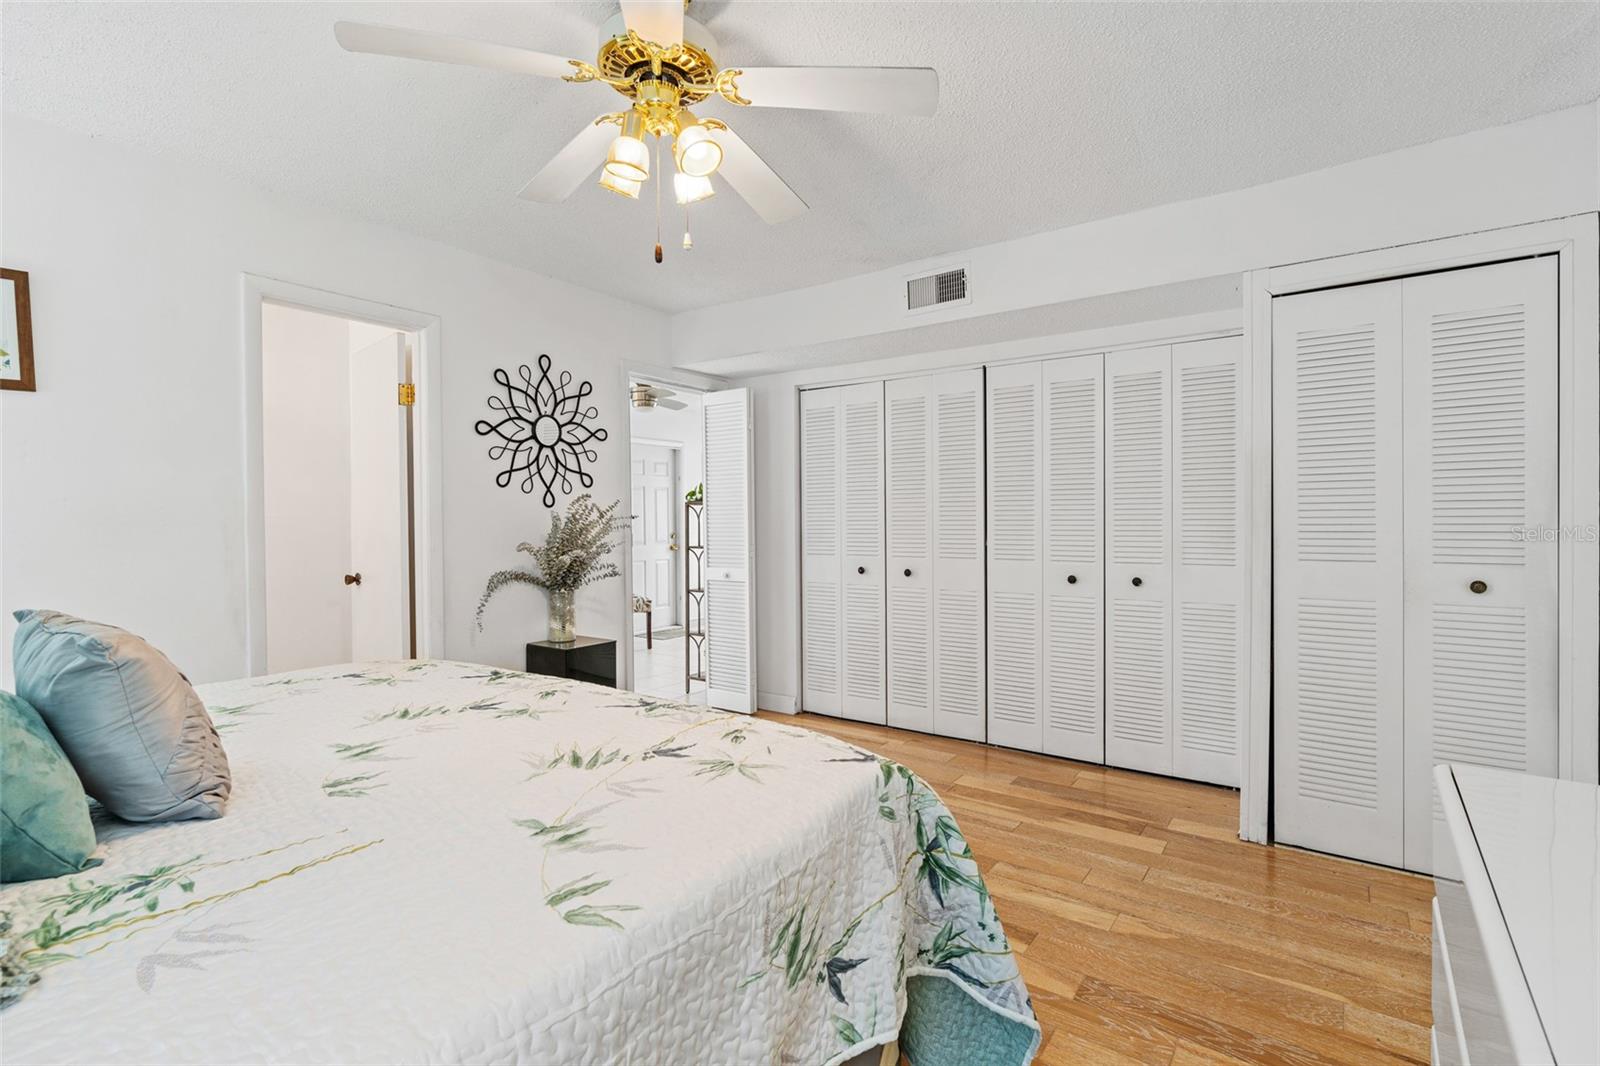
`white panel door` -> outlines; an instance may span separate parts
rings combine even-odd
[[[843,659],[842,604],[843,546],[841,504],[842,485],[840,389],[817,389],[800,393],[801,481],[802,681],[801,710],[838,717],[843,714]]]
[[[1043,598],[1042,637],[1043,750],[1047,753],[1096,763],[1104,761],[1104,679],[1105,577],[1103,547],[1104,493],[1102,388],[1104,357],[1097,354],[1047,361],[1042,367],[1043,557],[1039,589]]]
[[[751,483],[753,454],[749,390],[741,388],[704,394],[703,417],[705,450],[706,622],[707,692],[710,706],[747,714],[756,710],[754,582],[754,528]]]
[[[883,384],[869,383],[835,389],[840,395],[841,433],[842,609],[842,711],[846,718],[881,724],[886,723],[886,689],[884,591],[884,443]]]
[[[1277,840],[1398,867],[1403,861],[1403,596],[1401,367],[1401,282],[1391,282],[1296,295],[1273,300],[1274,722],[1274,809]]]
[[[988,667],[989,738],[993,743],[1034,751],[1044,751],[1043,701],[1044,651],[1041,604],[1044,597],[1042,558],[1043,396],[1041,363],[1000,365],[987,370],[989,573],[988,618],[989,644]]]
[[[1236,787],[1240,778],[1238,741],[1246,691],[1244,629],[1247,565],[1243,546],[1246,521],[1242,490],[1245,475],[1241,380],[1241,338],[1231,337],[1174,345],[1172,355],[1173,455],[1173,682],[1172,687],[1173,773],[1180,777]]]
[[[925,732],[934,731],[933,650],[933,543],[932,428],[934,419],[932,379],[924,378],[889,380],[884,383],[886,422],[887,656],[887,724]]]
[[[1165,346],[1107,354],[1105,362],[1107,521],[1106,731],[1105,756],[1109,765],[1160,773],[1172,772],[1171,687],[1171,564],[1170,392],[1171,348]]]
[[[346,584],[351,594],[351,648],[353,660],[407,658],[410,654],[410,615],[406,408],[398,403],[397,386],[405,377],[405,337],[396,332],[353,354],[350,361],[350,488],[351,574],[359,576],[359,584]]]
[[[1557,774],[1558,489],[1556,259],[1549,257],[1412,278],[1404,281],[1405,675],[1405,867],[1428,872],[1436,810],[1431,783],[1435,763],[1466,763],[1550,776]]]
[[[933,731],[940,735],[980,741],[985,739],[984,512],[983,369],[972,369],[939,374],[931,377],[929,393],[932,435],[933,541]]]
[[[652,603],[651,624],[656,631],[676,624],[678,546],[676,493],[678,449],[666,446],[640,444],[632,448],[633,549],[634,593],[649,598]],[[643,634],[645,630],[644,614],[634,614],[635,633]]]

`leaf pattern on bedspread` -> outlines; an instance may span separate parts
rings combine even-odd
[[[63,881],[6,887],[0,896],[30,965],[46,975],[27,998],[51,997],[56,965],[117,969],[153,999],[237,986],[276,952],[323,959],[324,922],[298,942],[282,915],[312,915],[380,877],[386,889],[357,911],[388,939],[387,908],[453,898],[452,877],[479,877],[495,908],[461,915],[447,939],[449,953],[505,950],[580,968],[631,959],[616,988],[645,987],[683,1002],[726,995],[768,1019],[766,1060],[834,1063],[896,1034],[913,976],[942,977],[992,1014],[1037,1030],[1025,988],[973,853],[950,811],[931,788],[904,765],[811,730],[568,681],[466,664],[424,661],[359,664],[202,687],[202,695],[229,728],[229,757],[238,769],[232,808],[217,822],[114,829],[101,868]],[[703,943],[717,963],[664,976],[675,955],[658,948],[634,958],[639,944]],[[315,966],[303,974],[310,1010],[332,994]],[[249,820],[254,848],[226,847],[233,819]],[[618,1043],[600,1058],[649,1058],[650,1051]],[[251,791],[271,772],[271,802]],[[407,941],[430,930],[409,924]]]

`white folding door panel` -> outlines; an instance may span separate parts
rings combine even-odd
[[[753,558],[754,546],[751,480],[752,444],[749,391],[743,388],[708,393],[703,396],[706,575],[707,693],[710,706],[750,714],[756,709],[754,585]]]
[[[991,367],[987,371],[988,436],[987,481],[989,591],[988,596],[988,739],[993,743],[1034,751],[1044,751],[1042,585],[1042,478],[1043,368],[1038,362]]]
[[[1277,840],[1391,865],[1403,862],[1403,626],[1401,282],[1390,282],[1295,295],[1273,300],[1274,726],[1274,814]]]
[[[1161,773],[1172,773],[1171,684],[1172,576],[1171,557],[1171,348],[1165,346],[1107,354],[1105,362],[1107,521],[1106,727],[1105,756],[1109,765]]]
[[[984,603],[985,593],[983,483],[984,479],[983,402],[983,369],[939,373],[931,378],[934,513],[933,555],[934,732],[940,735],[980,741],[986,738],[985,647]]]
[[[1243,506],[1244,451],[1240,337],[1228,337],[1175,345],[1172,350],[1173,477],[1173,595],[1172,774],[1234,787],[1239,783],[1238,741],[1245,694],[1244,624],[1247,562],[1243,551],[1246,517]]]
[[[982,370],[970,370],[885,382],[887,485],[888,720],[891,725],[969,739],[985,738],[984,688]]]
[[[1043,749],[1046,753],[1094,762],[1104,761],[1104,672],[1105,582],[1103,548],[1104,493],[1102,388],[1104,357],[1098,354],[1055,359],[1042,366],[1043,560],[1038,588],[1042,597],[1042,633]]]
[[[886,722],[884,575],[884,431],[882,382],[838,388],[841,416],[841,430],[842,610],[842,692],[844,717],[881,724]]]
[[[1411,278],[1402,283],[1404,311],[1405,649],[1405,867],[1428,871],[1436,806],[1430,785],[1436,763],[1463,763],[1552,776],[1557,773],[1558,504],[1556,259],[1548,257]]]
[[[800,393],[801,481],[802,683],[801,710],[838,717],[843,714],[843,575],[841,418],[839,389],[818,389]]]
[[[932,667],[933,559],[932,427],[934,416],[931,378],[913,378],[885,381],[886,453],[887,670],[887,724],[930,733],[934,727],[934,697]]]

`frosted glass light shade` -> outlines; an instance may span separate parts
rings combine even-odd
[[[601,187],[630,199],[638,199],[642,182],[618,177],[608,169],[603,169],[599,183]]]
[[[704,126],[699,124],[684,126],[677,134],[675,141],[675,153],[679,169],[688,175],[695,177],[707,177],[717,170],[722,160],[723,151]]]
[[[649,175],[649,152],[642,140],[623,134],[613,140],[604,170],[618,178],[638,183],[647,180]]]
[[[674,188],[677,204],[689,204],[709,198],[715,194],[714,186],[708,177],[691,175],[680,170],[674,176]]]

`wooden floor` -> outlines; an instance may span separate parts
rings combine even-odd
[[[981,866],[1024,974],[1044,1035],[1040,1064],[1156,1063],[1180,1066],[1232,1063],[1426,1063],[1429,1055],[1430,879],[1289,849],[1239,842],[1237,792],[813,715],[770,716],[835,735],[905,764],[934,786],[955,814]]]

